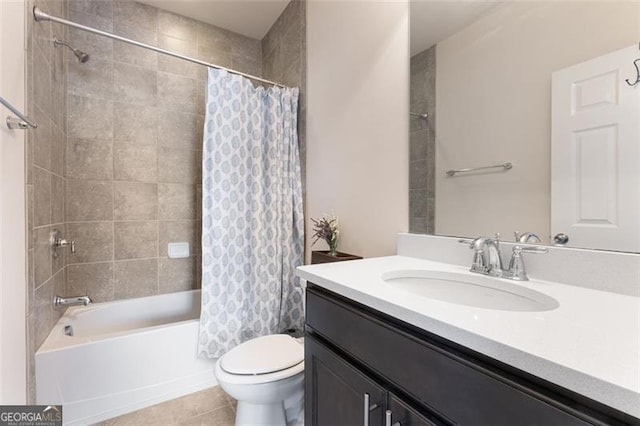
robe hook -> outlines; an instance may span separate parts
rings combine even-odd
[[[630,86],[634,86],[640,83],[640,70],[638,64],[639,61],[640,63],[640,57],[633,62],[634,68],[635,66],[637,77],[636,75],[636,80],[632,83],[627,79],[625,80],[628,85]]]
[[[640,61],[640,57],[633,62],[633,64],[636,70],[636,78],[635,82],[631,83],[628,78],[625,80],[628,85],[633,87],[633,86],[637,85],[640,81],[640,70],[638,66],[638,62]],[[638,45],[639,51],[640,49],[640,43],[639,41]]]

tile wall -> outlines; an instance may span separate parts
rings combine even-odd
[[[66,215],[68,236],[76,241],[76,255],[68,257],[67,290],[71,295],[87,293],[96,301],[131,298],[199,288],[201,151],[206,73],[205,67],[71,29],[70,40],[78,48],[90,53],[92,59],[81,65],[72,55],[68,55],[68,131],[66,149]],[[132,1],[90,1],[70,0],[69,15],[71,20],[213,63],[256,75],[262,73],[261,42],[232,32]],[[166,246],[170,242],[189,242],[192,256],[182,259],[168,259]]]
[[[428,119],[410,116],[410,157],[409,180],[409,230],[413,233],[424,233],[433,234],[435,230],[435,118],[436,94],[435,90],[436,68],[436,45],[412,57],[410,63],[410,111],[420,113],[428,113]]]
[[[35,24],[30,13],[34,5],[49,13],[64,17],[67,13],[65,2],[57,0],[38,0],[27,4],[27,114],[38,122],[39,128],[27,131],[26,159],[27,239],[28,254],[27,323],[27,348],[28,360],[27,364],[28,402],[34,402],[35,395],[34,353],[43,342],[61,314],[52,309],[51,301],[55,293],[64,293],[65,283],[65,253],[54,259],[49,242],[50,234],[55,228],[65,232],[64,215],[65,203],[64,150],[66,135],[66,66],[62,49],[53,47],[52,37],[66,38],[66,29],[58,24],[46,23]]]

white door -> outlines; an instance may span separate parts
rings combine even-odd
[[[636,73],[632,62],[640,57],[638,44],[552,73],[551,222],[551,234],[564,233],[569,235],[569,246],[640,252],[640,134],[639,115],[640,85],[630,87],[624,80],[636,81]]]
[[[13,115],[0,104],[0,404],[24,404],[26,400],[26,319],[25,298],[27,285],[26,280],[25,195],[24,152],[25,130],[9,130],[5,124],[6,115]],[[0,95],[24,112],[25,91],[24,87],[25,73],[24,69],[25,43],[24,44],[26,0],[0,0]]]

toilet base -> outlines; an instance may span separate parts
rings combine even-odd
[[[255,404],[248,402],[238,401],[236,411],[235,426],[286,426],[285,410],[282,401],[270,404]]]

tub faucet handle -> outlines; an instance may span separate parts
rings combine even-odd
[[[70,246],[71,252],[73,255],[76,252],[75,247],[75,241],[73,240],[69,241],[69,240],[63,238],[60,230],[54,229],[51,234],[50,240],[53,248],[53,255],[54,259],[58,257],[58,253],[57,248],[61,248],[63,247]]]

